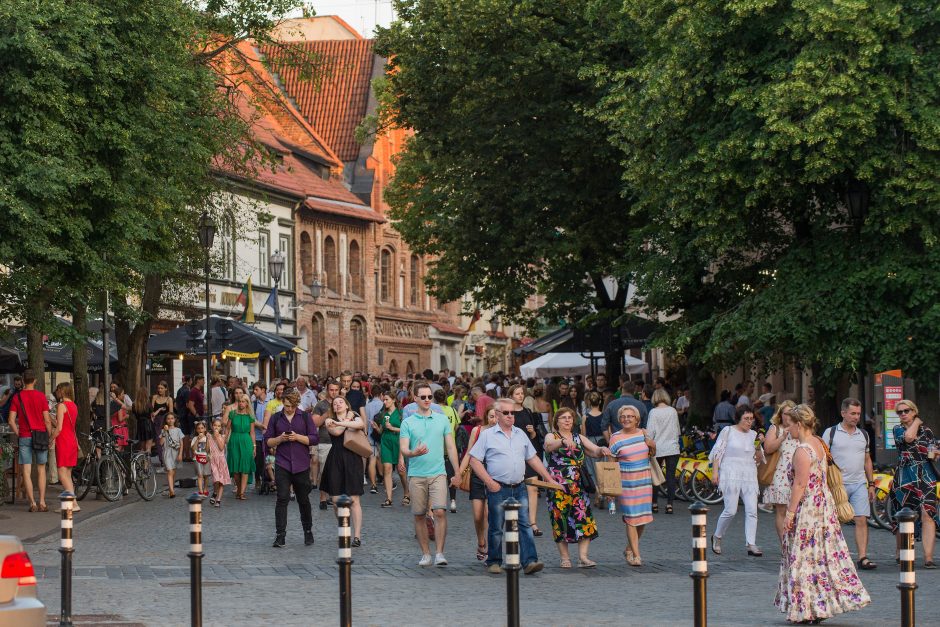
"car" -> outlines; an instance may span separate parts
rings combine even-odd
[[[37,596],[37,581],[32,563],[19,538],[12,535],[0,535],[0,627],[43,627],[46,623],[47,610]]]

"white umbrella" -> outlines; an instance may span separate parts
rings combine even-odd
[[[579,353],[547,353],[520,366],[520,372],[522,376],[527,378],[577,375],[589,374],[591,370],[591,360],[584,357]],[[647,372],[648,366],[645,361],[625,355],[626,367],[626,372],[630,374],[637,374]],[[598,368],[606,365],[605,358],[600,358],[596,361]]]

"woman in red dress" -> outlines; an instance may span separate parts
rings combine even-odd
[[[78,446],[76,434],[77,406],[74,402],[73,385],[67,382],[58,385],[55,390],[55,395],[58,401],[56,408],[56,424],[52,438],[56,453],[56,459],[60,483],[66,491],[74,493],[74,488],[72,480],[72,470],[77,465],[78,457]],[[80,508],[76,502],[73,507],[73,511],[80,511]]]

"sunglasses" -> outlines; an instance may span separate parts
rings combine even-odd
[[[494,410],[498,413],[504,416],[508,416],[513,415],[513,411],[508,411],[498,410]]]
[[[421,400],[432,400],[434,396],[430,395],[421,395],[417,397],[417,398]]]
[[[914,410],[908,409],[899,409],[897,410],[896,411],[897,415],[901,416],[906,415],[910,413]]]

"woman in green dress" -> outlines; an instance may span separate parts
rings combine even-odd
[[[254,458],[255,454],[255,421],[251,411],[249,398],[245,395],[239,395],[235,408],[228,412],[228,423],[226,427],[231,431],[227,447],[226,458],[228,466],[236,491],[236,500],[246,500],[245,494],[248,477],[254,472],[255,466]]]
[[[398,471],[404,493],[402,505],[410,505],[410,495],[408,489],[407,477],[403,466],[399,466],[399,435],[402,418],[402,414],[397,397],[394,393],[386,391],[382,394],[383,409],[376,417],[375,421],[382,433],[381,442],[381,460],[383,464],[384,480],[384,486],[386,494],[386,500],[382,503],[382,507],[392,507],[392,500],[393,480],[392,475],[393,467],[398,467]]]

